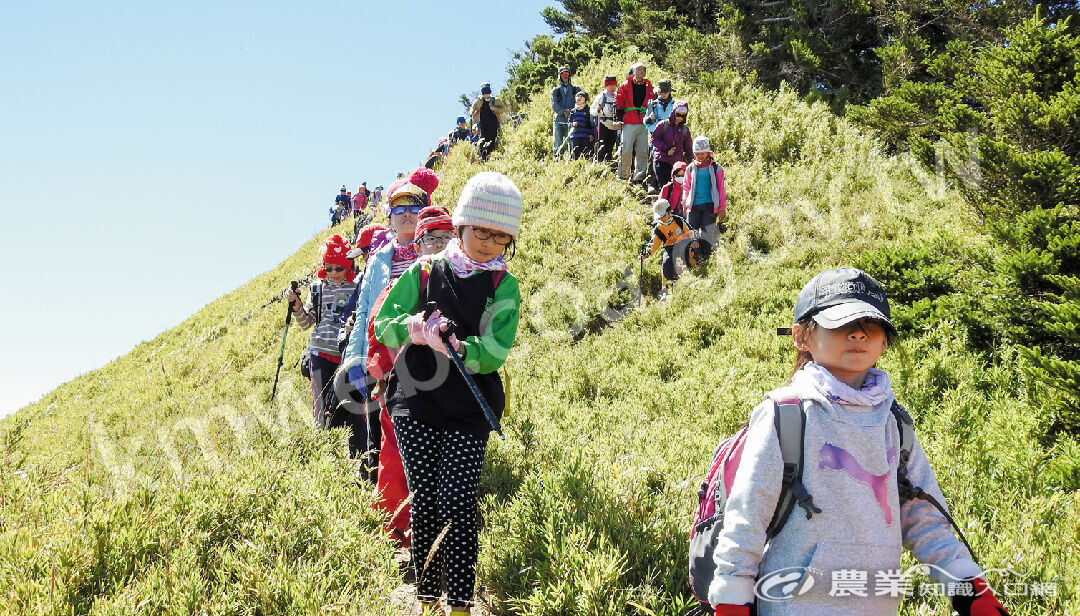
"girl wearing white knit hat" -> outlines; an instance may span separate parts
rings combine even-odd
[[[389,347],[403,347],[387,384],[386,405],[393,419],[411,498],[412,555],[417,583],[417,596],[424,608],[433,607],[439,598],[441,584],[445,582],[450,613],[468,613],[473,597],[478,546],[477,512],[480,473],[491,428],[462,374],[449,362],[447,344],[454,348],[496,416],[501,417],[506,397],[498,371],[506,359],[516,335],[520,303],[518,280],[507,271],[506,250],[512,256],[521,221],[522,195],[512,181],[498,172],[483,172],[468,180],[451,218],[460,235],[442,253],[419,260],[396,282],[375,319],[375,336]],[[437,309],[425,314],[429,302],[437,303]]]

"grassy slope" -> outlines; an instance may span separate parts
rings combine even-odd
[[[513,269],[522,282],[524,320],[509,363],[508,440],[491,445],[484,480],[481,580],[495,613],[567,614],[679,613],[686,600],[684,548],[696,484],[713,445],[741,422],[762,394],[785,380],[792,355],[772,328],[787,324],[797,288],[823,267],[854,263],[883,269],[912,246],[923,246],[948,265],[955,285],[976,284],[973,268],[992,248],[954,193],[902,161],[883,157],[874,143],[821,107],[808,107],[788,93],[766,94],[739,82],[705,96],[684,82],[675,85],[691,102],[691,127],[710,136],[728,175],[734,228],[706,270],[684,278],[673,301],[632,310],[637,272],[635,254],[646,232],[645,208],[607,173],[584,163],[550,163],[545,96],[532,103],[529,117],[487,166],[508,173],[522,189],[528,204]],[[0,424],[0,581],[1,609],[30,614],[77,613],[394,613],[385,598],[399,583],[365,495],[352,485],[340,434],[312,434],[301,377],[286,366],[276,411],[265,405],[281,335],[281,305],[258,309],[278,289],[307,271],[318,240],[314,237],[294,257],[105,368],[75,380]],[[1015,614],[1075,613],[1080,606],[1076,588],[1080,561],[1080,497],[1055,487],[1047,470],[1059,462],[1037,445],[1034,412],[1008,359],[991,365],[964,351],[964,331],[932,330],[910,335],[883,360],[917,419],[918,430],[954,510],[985,564],[1019,571],[1030,581],[1058,581],[1058,598],[1009,604]],[[480,167],[466,151],[453,154],[435,201],[452,205],[463,183]],[[944,613],[943,604],[910,601],[905,613]],[[291,333],[286,357],[296,360],[306,336]],[[594,66],[579,74],[580,83],[599,83],[604,67]],[[654,291],[660,281],[655,263],[648,264],[644,287]]]

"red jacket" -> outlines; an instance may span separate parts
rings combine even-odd
[[[622,112],[622,122],[626,124],[642,124],[645,116],[644,106],[655,97],[652,85],[648,79],[644,80],[645,88],[645,98],[642,102],[640,108],[632,108],[633,102],[632,76],[617,91],[615,104],[617,109],[616,113]]]

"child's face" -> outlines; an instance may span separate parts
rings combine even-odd
[[[613,93],[615,92],[617,88],[617,84],[611,83],[613,84],[609,84],[605,85],[605,90],[609,93]]]
[[[436,230],[425,233],[418,241],[419,247],[418,251],[420,255],[433,255],[443,251],[450,240],[456,237],[456,232],[447,230]]]
[[[794,325],[792,334],[795,345],[800,351],[809,351],[813,358],[814,362],[826,368],[838,379],[849,384],[853,382],[861,383],[867,371],[874,366],[886,349],[887,341],[885,330],[881,324],[873,319],[862,318],[835,329],[829,329],[819,326],[808,332],[798,324]]]
[[[413,242],[416,227],[417,215],[406,210],[403,214],[390,214],[390,226],[397,238],[399,245],[406,245]]]
[[[696,152],[694,154],[695,160],[699,163],[705,163],[707,160],[710,154],[709,152]]]
[[[579,96],[575,98],[575,104],[578,109],[581,109],[585,107],[586,101],[584,97]]]
[[[340,283],[345,279],[347,270],[344,266],[325,264],[323,266],[327,273],[327,276],[329,280],[335,283]]]
[[[482,227],[466,226],[461,239],[462,249],[466,255],[476,261],[484,263],[501,256],[513,238],[508,234],[497,232]]]

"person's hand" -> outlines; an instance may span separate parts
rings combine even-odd
[[[715,607],[714,616],[749,616],[749,605],[720,604]]]
[[[293,311],[299,312],[302,306],[299,296],[291,289],[286,290],[286,296],[287,300],[291,307]]]
[[[961,616],[1009,616],[1008,612],[998,600],[982,578],[978,578],[957,584],[957,592],[950,597],[953,608]],[[959,592],[961,588],[966,586],[964,595]]]
[[[647,254],[645,251],[643,251],[639,253],[639,259],[643,259],[642,260],[646,259],[648,255]]]
[[[416,313],[407,318],[405,322],[410,339],[414,345],[426,345],[427,343],[424,333],[424,318],[422,313]]]
[[[577,127],[578,123],[577,121],[573,121],[572,123],[571,121],[571,126],[575,128]]]
[[[351,315],[346,321],[344,327],[345,332],[347,337],[350,335],[354,327],[355,321],[355,315]]]
[[[386,391],[387,383],[387,379],[379,379],[375,384],[371,392],[371,400],[377,400],[382,398]]]
[[[719,223],[726,222],[727,218],[726,210],[721,210],[717,209],[713,211],[717,217],[716,222]]]
[[[567,109],[568,110],[563,110],[562,114],[563,112],[564,117],[569,118],[571,114],[571,110]]]
[[[615,122],[614,125],[614,130],[619,130],[623,129],[625,123],[621,122]]]
[[[450,321],[443,317],[439,310],[435,310],[428,318],[423,327],[423,331],[427,344],[434,350],[449,355],[443,335],[450,328]],[[449,338],[450,343],[455,351],[459,350],[460,344],[455,335],[451,334]]]

